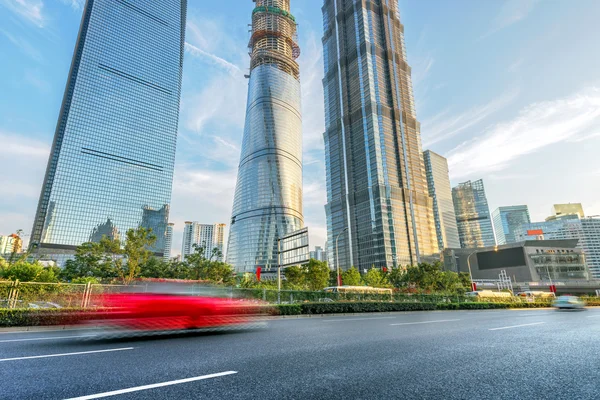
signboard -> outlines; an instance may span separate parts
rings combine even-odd
[[[302,229],[291,233],[279,239],[279,262],[281,267],[284,268],[290,266],[295,266],[305,264],[309,262],[310,258],[309,245],[308,228],[306,227]]]
[[[527,230],[527,235],[530,236],[536,236],[543,235],[544,233],[542,229],[539,229],[535,230]]]

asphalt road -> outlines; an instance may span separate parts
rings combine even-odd
[[[140,340],[84,341],[82,336],[91,335],[91,331],[0,332],[0,399],[68,399],[72,398],[149,399],[518,399],[568,398],[599,399],[600,309],[589,309],[583,312],[561,312],[548,310],[457,311],[372,314],[273,320],[266,330],[225,334],[183,335]]]

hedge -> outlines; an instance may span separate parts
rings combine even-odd
[[[311,303],[303,303],[266,306],[263,312],[273,315],[289,316],[294,315],[310,315],[350,313],[389,312],[410,311],[451,310],[473,310],[523,308],[535,308],[548,307],[552,304],[548,302],[515,303],[481,302],[447,303],[411,302],[315,302]],[[0,327],[33,326],[66,325],[72,325],[86,321],[103,319],[108,315],[100,309],[94,310],[72,309],[48,310],[14,309],[0,309]],[[599,301],[587,303],[591,306],[600,305]]]

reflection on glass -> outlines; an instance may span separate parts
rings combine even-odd
[[[178,122],[186,11],[186,0],[168,0],[145,2],[135,0],[101,1],[87,0],[56,130],[55,136],[34,224],[31,242],[45,249],[46,254],[52,253],[52,249],[71,249],[90,239],[96,241],[103,235],[123,238],[128,229],[134,229],[141,225],[151,227],[158,237],[155,251],[162,254],[171,192]]]

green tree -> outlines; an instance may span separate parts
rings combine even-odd
[[[50,267],[45,267],[37,262],[33,263],[22,261],[12,265],[4,264],[0,271],[0,277],[4,279],[13,280],[18,280],[22,282],[43,282],[50,283],[58,281],[54,268]]]
[[[235,282],[234,272],[231,266],[219,260],[223,256],[218,248],[214,248],[207,257],[206,247],[195,244],[193,246],[194,252],[186,257],[186,263],[189,265],[191,273],[191,278],[197,280],[208,280],[215,283],[229,285]]]
[[[376,268],[370,268],[364,276],[363,279],[367,286],[375,287],[377,288],[386,287],[390,286],[385,275],[380,269]]]
[[[359,286],[363,284],[362,279],[360,273],[356,267],[352,267],[342,273],[342,281],[343,285],[352,286]]]
[[[309,290],[316,291],[321,290],[327,286],[329,282],[330,270],[326,262],[322,262],[314,259],[311,259],[305,268],[306,270],[306,284]]]
[[[157,238],[152,232],[151,228],[147,229],[142,227],[137,229],[130,229],[127,231],[125,245],[121,250],[119,241],[113,241],[109,252],[114,255],[113,260],[122,280],[124,284],[129,284],[140,274],[142,266],[147,263],[152,256],[152,252],[148,249],[152,247],[155,243]],[[124,256],[124,264],[123,259],[119,255]]]
[[[286,279],[285,284],[286,288],[291,289],[302,290],[306,285],[306,272],[304,268],[299,266],[292,266],[285,269],[285,277]]]

